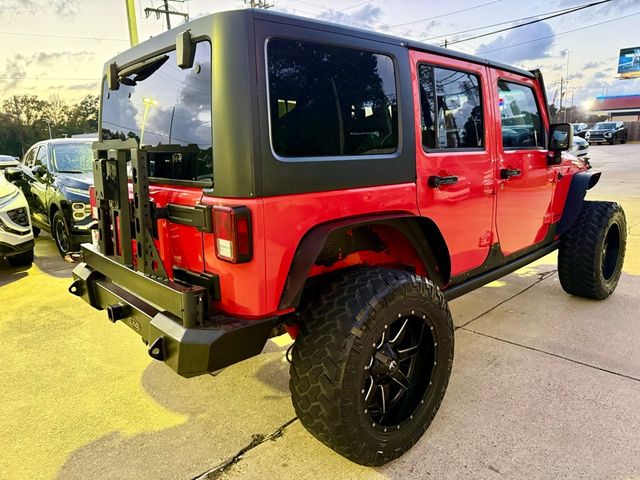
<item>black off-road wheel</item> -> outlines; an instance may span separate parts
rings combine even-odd
[[[398,457],[414,445],[430,425],[443,399],[452,367],[454,346],[454,328],[448,305],[439,289],[426,279],[406,272],[379,268],[351,270],[326,285],[314,297],[302,311],[300,331],[293,348],[290,385],[294,408],[304,427],[323,443],[354,462],[369,466],[381,465]]]
[[[564,290],[570,294],[587,298],[602,300],[611,295],[617,286],[622,270],[626,246],[627,225],[624,212],[620,205],[613,202],[585,201],[579,217],[568,231],[561,236],[558,260],[559,279]]]
[[[60,255],[64,258],[71,250],[71,241],[69,232],[69,228],[62,212],[58,209],[53,216],[51,223],[51,229],[52,235]]]
[[[33,263],[34,255],[34,250],[33,249],[26,251],[19,254],[7,257],[9,264],[14,267],[25,266],[29,266]]]

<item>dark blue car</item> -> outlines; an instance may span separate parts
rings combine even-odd
[[[10,177],[23,191],[29,204],[32,219],[34,236],[43,230],[51,233],[62,256],[79,249],[80,243],[91,242],[91,228],[95,223],[91,216],[88,188],[93,184],[92,161],[93,157],[92,144],[97,139],[89,138],[64,138],[38,142],[27,151],[20,164],[21,173]]]

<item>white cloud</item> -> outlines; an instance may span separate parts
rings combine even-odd
[[[552,56],[550,51],[554,43],[554,32],[550,25],[544,21],[532,25],[515,29],[508,32],[504,36],[500,36],[489,42],[481,44],[476,51],[476,55],[485,57],[511,64],[521,62],[527,60],[534,60]]]

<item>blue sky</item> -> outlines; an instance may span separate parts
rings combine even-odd
[[[0,98],[17,93],[34,93],[46,96],[55,93],[72,100],[89,93],[97,93],[98,83],[104,61],[128,46],[125,0],[3,0],[0,4],[0,37],[6,47],[0,53]],[[640,0],[613,0],[603,5],[484,38],[455,43],[451,48],[531,69],[540,67],[545,75],[550,101],[555,97],[558,104],[557,82],[566,74],[568,50],[569,92],[565,100],[581,104],[603,93],[614,94],[640,93],[640,80],[620,80],[615,77],[618,49],[640,45]],[[589,2],[586,0],[405,0],[273,0],[275,10],[361,27],[440,45],[446,39],[451,42],[519,23],[518,18],[541,16],[546,13]],[[218,11],[245,7],[242,0],[192,0],[175,6],[195,17]],[[166,29],[164,21],[144,17],[143,7],[160,5],[160,0],[136,0],[141,40]],[[460,34],[455,33],[499,23],[497,27]],[[84,37],[66,39],[60,36]]]

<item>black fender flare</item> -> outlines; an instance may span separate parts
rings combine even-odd
[[[431,222],[427,219],[406,213],[370,215],[337,220],[318,225],[307,231],[300,241],[293,257],[280,299],[279,306],[280,310],[297,307],[302,295],[309,271],[318,257],[331,233],[344,228],[350,228],[376,224],[390,226],[401,232],[413,245],[426,268],[430,279],[441,288],[449,282],[450,274],[450,260],[445,242],[435,224],[430,228],[435,228],[439,237],[434,240],[438,244],[435,250],[427,238],[425,230],[420,223],[424,221]]]
[[[557,234],[561,234],[567,231],[572,225],[578,217],[582,209],[585,196],[587,191],[597,184],[601,176],[601,172],[595,172],[590,170],[578,172],[573,175],[563,210],[561,218],[558,224]]]

